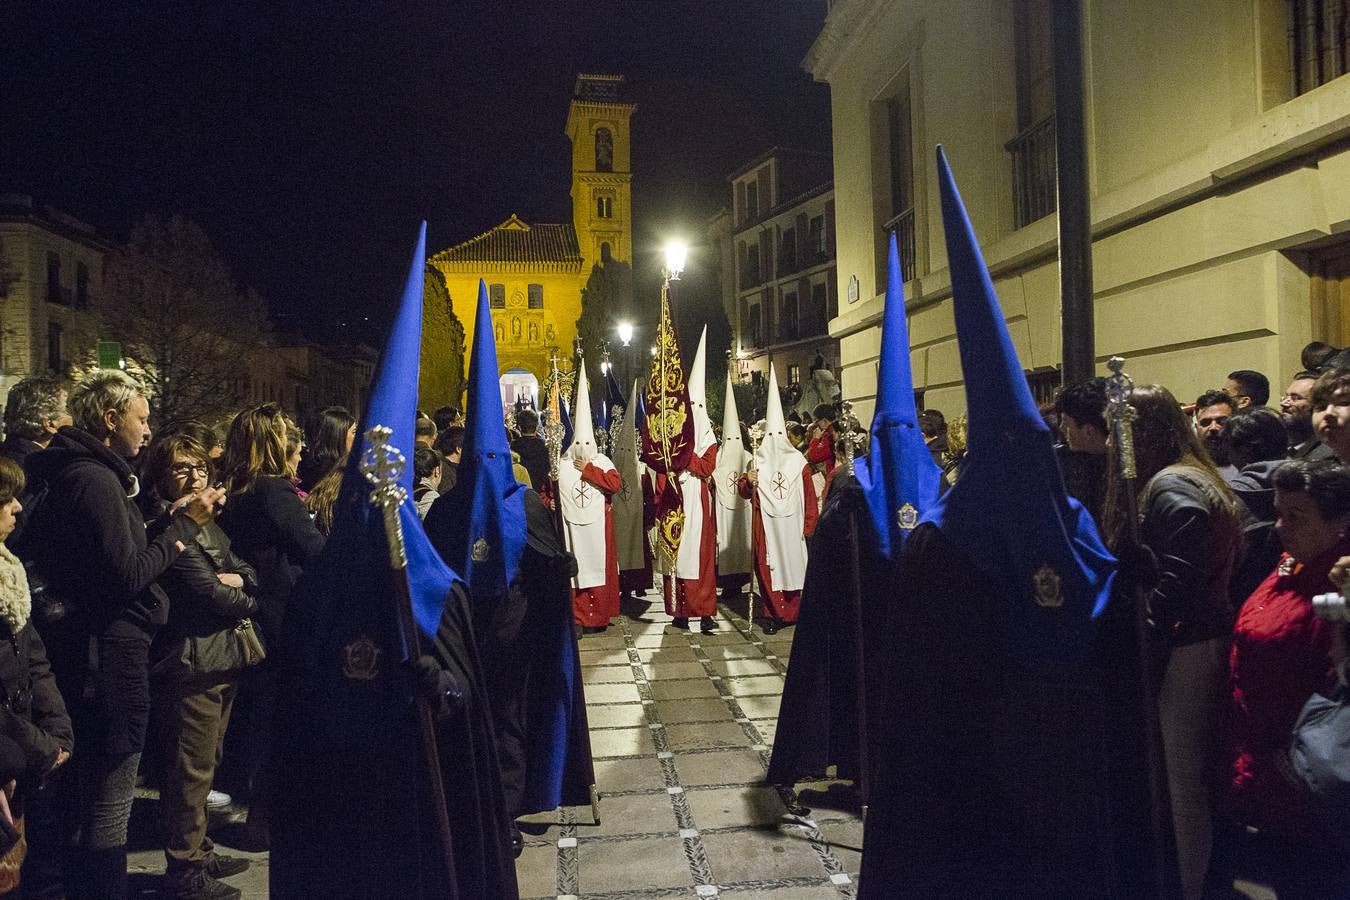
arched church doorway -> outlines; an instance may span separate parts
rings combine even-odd
[[[519,368],[512,368],[502,374],[500,378],[500,385],[503,405],[504,409],[519,403],[523,406],[527,405],[538,409],[539,383],[537,377],[529,371]]]

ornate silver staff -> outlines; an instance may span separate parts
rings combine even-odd
[[[1175,897],[1173,866],[1168,865],[1173,856],[1169,849],[1168,804],[1161,750],[1161,735],[1157,709],[1150,686],[1154,683],[1153,665],[1148,651],[1150,636],[1148,599],[1143,586],[1135,583],[1132,587],[1135,610],[1135,627],[1139,672],[1139,699],[1147,732],[1145,738],[1150,810],[1152,867],[1157,897],[1165,898]],[[1124,358],[1114,355],[1107,363],[1112,375],[1107,381],[1107,418],[1111,426],[1112,441],[1120,477],[1125,508],[1128,546],[1125,551],[1140,556],[1137,478],[1133,425],[1138,412],[1128,402],[1135,383],[1124,370]]]
[[[367,446],[360,462],[360,469],[371,486],[369,502],[381,511],[385,530],[400,630],[408,663],[421,657],[419,633],[413,613],[405,546],[399,511],[409,495],[400,482],[407,466],[403,453],[390,444],[392,429],[377,424],[366,432]],[[447,882],[453,893],[457,882],[452,840],[436,737],[434,714],[430,704],[419,689],[414,694],[423,763],[428,772],[436,825]]]
[[[751,442],[751,465],[754,466],[758,448],[763,438],[766,426],[765,421],[761,419],[747,429]],[[754,607],[755,597],[758,591],[758,578],[752,578],[750,591],[747,598],[747,616],[749,627],[749,633],[753,634],[754,622]],[[754,492],[758,490],[757,483],[752,486]]]

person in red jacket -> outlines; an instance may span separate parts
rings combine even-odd
[[[1272,856],[1285,862],[1303,890],[1333,878],[1326,866],[1339,856],[1329,848],[1302,795],[1280,768],[1293,727],[1305,702],[1315,692],[1325,692],[1333,685],[1335,663],[1345,655],[1343,625],[1322,620],[1313,612],[1312,597],[1333,590],[1328,574],[1337,559],[1350,554],[1350,470],[1333,460],[1291,460],[1274,473],[1276,529],[1286,551],[1275,570],[1260,584],[1243,605],[1235,626],[1230,657],[1231,674],[1229,811],[1242,824],[1260,829],[1263,837],[1279,846]],[[1323,896],[1316,891],[1295,896]]]

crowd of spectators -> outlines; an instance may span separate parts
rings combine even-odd
[[[288,645],[288,602],[301,574],[321,553],[356,433],[356,418],[342,407],[325,409],[303,428],[275,403],[250,407],[218,423],[184,422],[151,434],[149,401],[136,381],[120,371],[103,371],[73,386],[37,377],[9,390],[0,455],[0,633],[0,692],[0,893],[22,884],[27,896],[126,896],[128,826],[138,775],[157,785],[169,897],[232,898],[240,892],[226,881],[249,863],[216,851],[207,832],[208,810],[221,800],[248,806],[247,835],[260,849],[268,845],[268,797],[277,778],[272,719]],[[1184,896],[1197,897],[1226,877],[1250,828],[1279,851],[1291,897],[1342,864],[1329,830],[1285,776],[1279,761],[1302,705],[1315,692],[1330,690],[1346,652],[1344,626],[1316,616],[1312,596],[1337,589],[1350,563],[1350,368],[1308,368],[1295,373],[1274,409],[1265,377],[1242,369],[1187,404],[1156,384],[1132,388],[1138,480],[1129,486],[1113,464],[1105,379],[1067,386],[1043,413],[1054,433],[1068,493],[1083,503],[1120,559],[1149,559],[1121,581],[1143,586],[1159,667],[1154,685]],[[420,513],[453,485],[465,434],[459,411],[446,407],[417,417],[413,499]],[[822,404],[793,436],[825,482],[847,455],[832,406]],[[929,408],[918,419],[929,450],[953,483],[965,454],[964,421]],[[517,479],[542,486],[550,461],[533,409],[515,414],[511,443]]]

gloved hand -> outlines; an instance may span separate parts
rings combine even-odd
[[[464,704],[463,690],[453,673],[441,667],[435,658],[424,653],[410,663],[418,695],[429,704],[438,717],[450,715],[461,709]]]
[[[1148,547],[1141,544],[1129,544],[1117,550],[1118,566],[1118,576],[1122,588],[1127,590],[1136,589],[1150,591],[1157,585],[1160,578],[1160,570],[1156,556]]]

